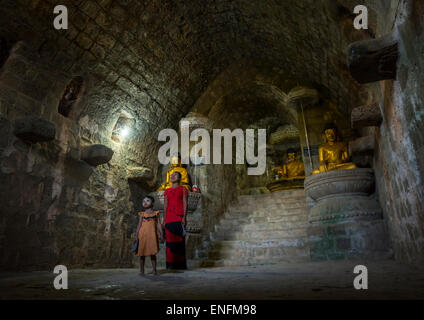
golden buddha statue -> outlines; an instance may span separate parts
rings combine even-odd
[[[296,151],[290,148],[287,152],[287,158],[286,162],[282,165],[275,166],[273,169],[276,175],[275,180],[271,182],[266,185],[269,191],[274,192],[293,189],[303,188],[304,181],[305,177],[304,165],[302,161],[298,160],[296,156]]]
[[[334,170],[338,170],[353,169],[357,167],[354,163],[348,162],[349,158],[347,145],[341,141],[337,141],[337,127],[333,124],[328,124],[324,129],[323,137],[324,139],[324,144],[319,147],[319,158],[320,164],[319,169],[312,171],[312,175],[313,174]]]
[[[181,176],[180,184],[185,187],[188,191],[192,191],[190,189],[189,182],[189,178],[188,173],[186,169],[182,167],[181,162],[181,160],[179,156],[173,156],[170,161],[171,167],[167,172],[166,179],[166,181],[159,187],[157,191],[163,191],[172,187],[172,183],[170,180],[171,175],[175,172],[180,172]]]
[[[287,159],[285,164],[283,165],[282,170],[282,178],[280,179],[287,180],[300,179],[304,179],[305,177],[305,173],[303,161],[298,160],[296,154],[296,153],[293,149],[289,149],[287,152]]]

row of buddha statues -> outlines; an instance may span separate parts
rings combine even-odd
[[[319,164],[319,168],[312,171],[312,174],[316,174],[334,170],[340,170],[353,169],[357,167],[354,163],[349,162],[349,157],[347,144],[338,140],[338,133],[337,128],[333,123],[325,125],[323,132],[323,144],[318,148]],[[273,192],[293,188],[302,188],[305,177],[305,171],[303,161],[299,160],[295,150],[289,149],[287,152],[287,157],[285,163],[282,165],[278,165],[273,168],[276,179],[267,185],[268,189]]]
[[[312,175],[333,170],[337,170],[352,169],[357,168],[355,164],[349,161],[349,157],[347,144],[338,140],[338,134],[337,127],[333,124],[327,124],[324,129],[323,134],[323,144],[318,148],[319,160],[319,168],[312,171]],[[296,150],[290,149],[287,152],[287,158],[284,164],[275,166],[273,170],[277,178],[276,180],[266,186],[272,191],[277,191],[292,188],[303,187],[303,181],[305,178],[305,170],[303,161],[298,160]],[[172,186],[170,179],[171,175],[175,172],[179,172],[181,176],[180,184],[185,187],[188,191],[191,191],[188,172],[181,164],[181,157],[178,155],[171,157],[170,163],[171,167],[167,172],[166,177],[166,181],[161,185],[157,191],[164,191]]]

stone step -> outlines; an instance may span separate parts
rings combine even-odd
[[[276,215],[264,217],[258,216],[247,216],[242,218],[232,217],[225,218],[220,221],[219,225],[233,225],[248,224],[265,223],[294,222],[304,222],[308,221],[308,217],[306,213],[299,214],[295,214],[285,215]]]
[[[306,226],[301,228],[294,228],[280,229],[268,231],[257,231],[259,230],[248,231],[240,232],[242,231],[230,232],[226,231],[218,232],[213,232],[211,236],[215,241],[220,240],[243,240],[266,239],[276,239],[296,237],[302,237],[306,236],[307,232]]]
[[[257,230],[258,231],[265,231],[286,230],[291,230],[295,229],[300,228],[306,229],[307,228],[309,224],[306,216],[306,220],[304,217],[298,216],[296,217],[301,218],[304,220],[296,221],[276,221],[271,223],[269,222],[265,222],[255,223],[243,225],[241,230],[244,232]]]
[[[303,257],[309,256],[309,248],[281,247],[271,247],[267,248],[244,248],[240,249],[228,248],[213,250],[208,251],[207,258],[216,260],[223,259],[238,259],[261,258],[265,259],[271,257],[278,258]]]
[[[298,228],[306,228],[309,224],[306,217],[300,216],[293,216],[297,220],[287,221],[275,221],[271,222],[260,219],[261,222],[255,222],[257,223],[251,221],[246,223],[240,223],[236,220],[231,221],[233,222],[225,221],[221,222],[220,224],[215,226],[215,232],[224,231],[222,232],[251,231],[257,230],[259,231],[274,230],[278,230]]]
[[[310,252],[307,234],[308,221],[306,196],[303,190],[288,190],[276,193],[240,196],[237,201],[225,212],[220,221],[215,227],[215,231],[210,234],[210,239],[203,248],[196,250],[196,261],[189,262],[198,267],[227,266],[236,266],[266,264],[282,262],[305,262],[310,260]]]
[[[248,250],[254,248],[264,249],[273,248],[283,248],[288,252],[293,248],[300,249],[305,248],[309,248],[308,241],[306,237],[294,237],[290,238],[273,239],[265,240],[224,240],[212,242],[205,248],[196,250],[196,256],[199,258],[206,258],[209,251],[218,250]]]
[[[247,195],[240,195],[236,201],[243,202],[243,201],[262,200],[260,201],[269,200],[267,201],[274,200],[284,199],[295,198],[305,198],[307,193],[303,192],[298,192],[294,191],[296,192],[281,192],[273,194],[267,194]]]
[[[310,261],[308,256],[303,257],[303,256],[295,256],[291,257],[278,257],[254,258],[254,257],[243,259],[244,258],[238,259],[209,259],[201,260],[196,263],[196,267],[214,267],[235,266],[242,266],[261,265],[274,264],[283,262],[294,263],[302,262],[306,262]]]
[[[272,195],[259,195],[241,196],[233,203],[259,202],[257,201],[259,201],[263,203],[270,202],[274,202],[289,199],[301,199],[305,200],[306,198],[306,194],[304,193],[302,194],[282,195],[278,196]]]
[[[307,203],[295,203],[291,204],[279,205],[265,207],[263,206],[257,207],[235,208],[229,208],[225,213],[237,215],[239,214],[243,214],[247,212],[251,213],[256,212],[280,212],[283,214],[289,212],[293,210],[304,209],[308,208],[306,204]]]
[[[300,189],[296,190],[289,190],[272,193],[265,194],[249,195],[242,195],[238,197],[238,200],[243,201],[251,199],[258,199],[262,200],[267,199],[278,199],[294,197],[302,197],[300,196],[306,197],[304,190]]]
[[[287,209],[265,210],[240,211],[228,211],[222,216],[225,218],[232,219],[236,219],[248,217],[257,217],[284,216],[297,214],[302,215],[306,215],[307,213],[307,207],[303,206]]]
[[[295,238],[284,238],[280,239],[260,240],[227,240],[217,241],[211,244],[211,249],[224,248],[252,248],[257,247],[261,248],[272,247],[283,247],[281,246],[290,247],[301,247],[306,246],[308,242],[306,237],[301,238],[300,236]]]
[[[266,202],[265,202],[254,200],[246,201],[235,203],[230,206],[230,208],[250,208],[265,207],[270,206],[287,205],[300,203],[298,204],[306,204],[306,198],[288,198],[286,199],[273,200]]]

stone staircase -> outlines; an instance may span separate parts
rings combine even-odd
[[[191,267],[232,266],[267,264],[281,262],[297,262],[310,261],[310,254],[307,242],[307,229],[308,221],[306,197],[304,191],[300,190],[290,190],[267,194],[239,196],[238,201],[231,206],[215,227],[215,231],[210,234],[210,239],[204,243],[203,248],[197,249],[195,255],[195,259],[189,262]]]

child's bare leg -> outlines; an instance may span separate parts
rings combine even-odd
[[[152,255],[151,258],[152,265],[153,269],[153,274],[155,274],[156,276],[157,272],[157,262],[156,255]]]
[[[144,256],[140,256],[140,274],[144,274],[144,270],[145,258]]]

